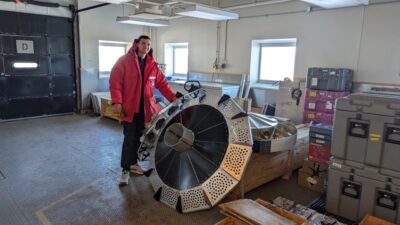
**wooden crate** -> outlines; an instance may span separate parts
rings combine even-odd
[[[230,193],[229,198],[234,199],[243,198],[245,193],[254,189],[264,184],[274,180],[280,177],[287,180],[291,178],[292,171],[301,167],[304,159],[308,157],[308,135],[309,129],[306,127],[298,127],[298,134],[297,143],[293,150],[273,153],[253,153],[247,166],[246,170],[242,179],[234,190]]]
[[[370,215],[366,215],[362,221],[359,225],[396,225],[394,224],[384,220]]]

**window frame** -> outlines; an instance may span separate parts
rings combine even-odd
[[[258,72],[257,83],[261,83],[272,84],[279,82],[279,80],[275,80],[261,79],[261,71],[262,51],[264,47],[295,47],[295,53],[294,64],[293,66],[295,67],[296,58],[297,44],[297,39],[266,39],[259,43],[259,48],[258,67]],[[294,73],[293,76],[294,78]]]
[[[126,54],[128,52],[129,48],[129,43],[125,42],[115,41],[99,40],[98,43],[98,78],[101,79],[108,79],[110,78],[111,70],[109,71],[101,71],[100,68],[100,46],[113,47],[123,47],[124,49],[124,54]]]

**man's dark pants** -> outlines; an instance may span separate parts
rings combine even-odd
[[[130,170],[130,166],[136,164],[138,159],[137,151],[140,145],[140,138],[142,134],[144,127],[144,112],[140,112],[135,114],[134,119],[131,123],[123,122],[123,127],[124,139],[122,148],[121,163],[121,169],[128,171]]]

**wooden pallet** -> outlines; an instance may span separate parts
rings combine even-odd
[[[250,191],[264,184],[272,181],[280,177],[286,180],[291,179],[292,171],[301,167],[304,159],[308,157],[308,136],[309,128],[298,128],[298,142],[293,150],[274,153],[253,153],[248,164],[244,175],[236,188],[230,193],[229,198],[234,199],[244,198],[245,193]]]

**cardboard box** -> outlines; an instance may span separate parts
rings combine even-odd
[[[263,108],[261,107],[251,107],[251,112],[257,113],[261,113]]]
[[[328,165],[326,164],[314,162],[307,159],[303,161],[303,165],[302,169],[299,170],[298,183],[299,185],[320,193],[324,193],[326,190],[326,182],[328,169]]]
[[[305,81],[280,81],[279,84],[278,96],[277,97],[275,115],[281,117],[290,119],[293,123],[297,124],[301,124],[303,119],[303,115],[305,95]],[[292,92],[299,88],[302,92],[300,100],[297,105],[297,100],[292,98]]]
[[[310,159],[305,159],[303,160],[302,169],[303,169],[308,173],[318,173],[315,175],[318,175],[320,173],[324,173],[326,174],[328,170],[329,165],[326,163],[321,163],[309,160]]]
[[[113,119],[120,120],[120,114],[116,113],[113,112],[111,107],[112,103],[111,100],[103,98],[101,98],[101,115],[104,117],[108,117]]]

